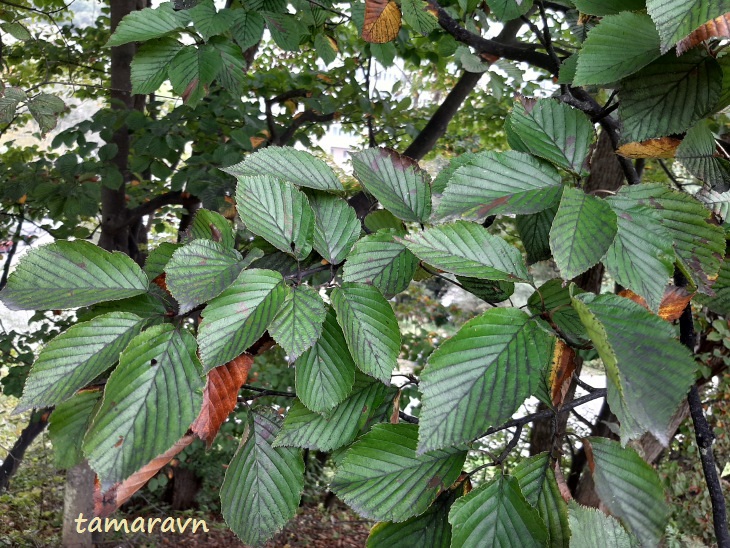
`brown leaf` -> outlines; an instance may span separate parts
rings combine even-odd
[[[163,272],[154,278],[152,282],[153,283],[159,287],[164,291],[169,294],[170,294],[167,288],[166,283],[166,274]]]
[[[549,381],[552,402],[555,407],[560,407],[563,403],[570,387],[573,373],[576,367],[575,355],[575,351],[560,339],[557,339],[555,344],[550,372]]]
[[[567,504],[569,503],[573,498],[569,488],[563,475],[562,470],[558,462],[557,461],[553,463],[553,469],[555,477],[561,496]]]
[[[238,393],[242,385],[246,382],[253,360],[252,356],[248,354],[243,354],[226,364],[215,368],[209,372],[203,396],[203,403],[200,413],[191,426],[191,431],[195,434],[210,447],[220,428],[236,405]]]
[[[399,424],[400,404],[401,391],[399,390],[394,398],[392,411],[390,419],[390,424]]]
[[[666,289],[661,302],[658,315],[662,318],[668,321],[672,321],[677,320],[693,297],[695,293],[689,293],[686,288],[669,285]],[[627,298],[639,304],[648,309],[649,308],[644,298],[627,289],[620,292],[619,296]]]
[[[395,40],[401,28],[401,11],[397,4],[391,0],[366,0],[365,13],[362,37],[365,41],[372,43],[385,43]]]
[[[730,37],[730,12],[722,15],[706,23],[698,28],[685,38],[679,41],[676,46],[677,56],[681,55],[688,50],[711,38],[718,37]]]
[[[166,452],[156,457],[124,481],[116,484],[102,494],[98,476],[95,480],[94,498],[95,515],[101,517],[109,516],[128,500],[178,454],[194,440],[193,434],[187,434],[177,442]]]
[[[651,139],[640,142],[633,142],[625,144],[618,148],[616,152],[620,155],[630,159],[647,158],[674,158],[677,148],[682,140],[672,137],[660,137],[662,138]]]

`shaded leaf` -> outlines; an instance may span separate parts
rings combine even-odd
[[[693,175],[710,186],[710,188],[718,192],[726,192],[730,187],[730,162],[726,152],[722,158],[717,152],[717,145],[715,139],[706,122],[700,122],[688,131],[684,139],[677,149],[676,156],[682,165]]]
[[[496,18],[500,21],[507,21],[518,18],[524,15],[529,11],[533,4],[532,0],[487,0],[487,4]]]
[[[647,0],[647,10],[657,27],[661,40],[661,47],[662,53],[666,52],[679,41],[701,26],[730,11],[730,3],[726,0],[694,0],[690,2],[683,0]]]
[[[163,36],[184,27],[186,21],[183,16],[174,11],[172,3],[166,2],[155,8],[146,8],[141,10],[133,11],[123,18],[106,44],[107,47],[118,46],[131,42],[142,42]]]
[[[49,419],[49,436],[53,445],[53,454],[55,466],[62,469],[68,469],[83,461],[83,456],[81,448],[81,441],[92,419],[94,412],[102,394],[99,389],[82,391],[56,406]]]
[[[172,37],[167,37],[145,43],[137,50],[131,63],[131,73],[132,91],[136,94],[148,94],[153,93],[167,80],[168,74],[167,69],[172,60],[182,48],[182,44]]]
[[[658,312],[659,317],[668,321],[673,321],[678,320],[694,295],[686,290],[686,288],[669,285],[665,291]],[[626,289],[618,293],[619,296],[628,298],[649,309],[645,300],[640,296],[630,290]],[[712,288],[716,289],[717,283]]]
[[[219,11],[216,10],[213,0],[202,0],[188,11],[196,30],[207,41],[213,36],[221,34],[228,30],[233,22],[230,10],[226,9]]]
[[[475,278],[471,278],[460,276],[456,276],[457,281],[468,291],[479,298],[490,303],[497,303],[507,300],[514,292],[515,286],[514,282],[504,281],[499,281],[483,280]]]
[[[206,209],[201,208],[196,211],[192,224],[186,234],[191,240],[202,239],[212,240],[227,248],[233,248],[235,244],[235,234],[231,222],[220,214]]]
[[[423,0],[403,0],[401,5],[403,10],[402,15],[406,23],[417,32],[425,36],[439,27],[438,16],[435,10],[429,6],[427,2]]]
[[[559,204],[556,204],[540,212],[529,215],[517,215],[516,220],[516,227],[523,245],[527,254],[527,263],[530,264],[549,259],[552,255],[549,243],[549,235]]]
[[[222,60],[219,52],[210,45],[206,44],[201,46],[187,45],[178,52],[169,64],[168,75],[174,92],[181,96],[184,102],[194,107],[206,95],[209,86],[215,79],[222,67]]]

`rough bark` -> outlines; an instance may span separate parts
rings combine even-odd
[[[64,508],[62,538],[62,545],[66,548],[90,548],[94,541],[93,534],[86,530],[82,533],[78,533],[76,520],[82,513],[85,519],[92,519],[94,512],[93,494],[95,475],[85,460],[68,470],[64,495]],[[88,521],[85,527],[81,525],[80,529],[88,528]]]

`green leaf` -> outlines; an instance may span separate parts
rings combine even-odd
[[[403,242],[415,255],[428,264],[454,274],[482,279],[512,281],[525,281],[531,279],[520,252],[500,237],[492,235],[483,227],[474,223],[463,221],[457,221],[452,223],[438,226],[404,237]]]
[[[423,395],[423,407],[421,415],[419,453],[471,441],[481,436],[491,425],[498,425],[509,419],[538,384],[542,369],[551,359],[552,344],[550,335],[524,312],[513,308],[493,308],[464,324],[455,336],[445,341],[432,353],[422,374],[419,388]]]
[[[475,278],[471,278],[460,276],[456,276],[457,280],[462,286],[465,289],[474,295],[483,300],[490,303],[498,303],[507,300],[514,292],[515,286],[514,282],[483,280]]]
[[[245,76],[248,65],[239,46],[233,43],[229,39],[222,37],[215,37],[210,43],[220,55],[221,59],[221,67],[217,77],[220,84],[233,94],[240,93],[243,88]]]
[[[298,51],[300,42],[303,36],[307,34],[307,27],[295,15],[267,12],[260,12],[264,19],[273,39],[277,46],[286,51]]]
[[[537,510],[530,506],[520,490],[517,479],[499,474],[487,483],[474,490],[454,502],[449,514],[449,521],[452,525],[452,548],[479,546],[486,548],[492,547],[511,548],[545,547],[549,542],[549,533]]]
[[[381,291],[386,298],[390,298],[405,290],[412,280],[418,264],[418,259],[401,243],[394,240],[395,230],[387,229],[374,234],[368,235],[362,238],[356,243],[348,257],[343,270],[343,282],[360,282],[373,285]]]
[[[712,280],[718,271],[725,252],[725,236],[722,228],[708,222],[710,212],[697,200],[688,194],[676,191],[658,183],[649,183],[640,185],[622,187],[612,201],[616,201],[624,198],[659,211],[664,226],[672,237],[679,266],[687,277],[696,284],[700,292],[711,294]]]
[[[568,342],[576,346],[584,346],[589,340],[588,335],[576,311],[572,306],[570,288],[564,287],[562,279],[556,278],[546,282],[530,296],[527,303],[530,311],[537,316],[547,312],[551,320],[559,329]],[[584,292],[580,288],[572,287],[573,296]]]
[[[236,176],[270,175],[299,186],[326,191],[342,191],[343,187],[333,170],[322,160],[307,152],[288,147],[267,147],[250,155],[242,162],[223,169],[227,173]]]
[[[235,244],[235,235],[231,222],[220,214],[206,209],[199,209],[195,214],[193,221],[189,230],[189,236],[190,240],[205,239],[216,241],[227,248],[233,248]]]
[[[726,258],[723,262],[719,271],[717,279],[712,288],[715,294],[714,297],[703,299],[703,303],[712,311],[722,315],[730,315],[730,259]]]
[[[183,16],[174,11],[172,3],[166,2],[154,9],[150,8],[131,12],[123,18],[108,41],[106,47],[118,46],[132,42],[142,42],[162,37],[169,33],[183,28],[186,21]]]
[[[326,415],[321,415],[306,408],[298,399],[288,412],[281,430],[275,441],[273,446],[293,446],[328,452],[342,447],[351,443],[377,408],[383,403],[386,392],[385,385],[364,375],[360,374],[350,395]]]
[[[519,18],[519,17],[524,15],[529,11],[533,4],[532,0],[487,0],[487,4],[494,15],[499,21],[507,21]]]
[[[111,374],[106,384],[103,401],[84,440],[84,452],[91,466],[99,475],[103,492],[116,483],[124,480],[155,457],[165,452],[184,435],[198,413],[202,404],[203,377],[201,367],[197,357],[195,340],[189,331],[176,329],[171,323],[151,327],[133,339],[119,358],[119,365]]]
[[[81,448],[81,441],[92,419],[94,410],[101,397],[101,392],[96,390],[80,392],[68,400],[56,406],[49,419],[49,436],[53,445],[54,465],[62,469],[69,469],[84,460]]]
[[[382,229],[393,229],[400,235],[405,235],[407,232],[402,221],[386,210],[380,209],[370,213],[364,218],[363,223],[364,227],[372,233],[374,233]]]
[[[293,361],[317,342],[322,332],[322,327],[326,314],[325,304],[317,291],[308,285],[299,285],[292,289],[269,326],[270,333],[276,342],[285,350],[290,361]]]
[[[685,0],[647,0],[647,10],[657,27],[661,40],[661,52],[665,53],[680,40],[702,25],[730,11],[730,2],[726,0],[693,0],[689,2]]]
[[[516,133],[529,152],[573,173],[586,174],[586,161],[592,143],[595,139],[595,131],[592,123],[585,114],[561,102],[551,99],[539,99],[533,104],[531,100],[516,102],[508,122],[512,130]],[[553,185],[557,185],[558,176],[551,176]],[[536,210],[516,211],[520,213],[529,213],[537,211]]]
[[[556,204],[540,212],[530,215],[517,215],[516,220],[516,227],[521,240],[527,254],[527,263],[530,264],[549,259],[552,255],[549,243],[549,235],[559,204]]]
[[[579,54],[575,53],[564,59],[562,61],[559,68],[559,74],[557,82],[559,84],[572,84],[576,73]]]
[[[232,249],[227,249],[220,244],[210,240],[200,239],[189,243],[175,251],[165,269],[167,288],[180,305],[179,313],[183,314],[217,296],[236,279],[243,267],[240,253]]]
[[[134,94],[147,94],[154,93],[164,83],[168,76],[168,65],[183,47],[175,38],[166,37],[143,44],[136,53],[131,63],[131,80]]]
[[[198,335],[198,342],[200,349],[200,356],[206,371],[228,362],[248,349],[266,330],[286,297],[287,288],[280,273],[268,270],[253,269],[242,271],[234,283],[217,297],[211,300],[203,311],[203,318]]]
[[[55,128],[58,120],[58,115],[67,108],[63,100],[54,95],[46,93],[41,93],[29,100],[26,105],[30,113],[39,125],[42,134],[44,135],[49,131]]]
[[[638,538],[642,545],[651,546],[658,545],[666,527],[669,515],[669,509],[665,501],[665,494],[656,471],[640,457],[634,449],[621,447],[618,442],[605,438],[591,437],[584,441],[597,494],[610,513],[623,521]]]
[[[573,306],[577,311],[606,368],[608,389],[607,402],[620,421],[622,443],[637,439],[646,432],[651,432],[664,446],[670,441],[669,424],[680,403],[685,399],[688,389],[694,381],[694,373],[697,367],[687,348],[675,339],[675,332],[670,324],[631,300],[614,295],[595,295],[584,293],[573,298]]]
[[[343,283],[341,287],[333,290],[330,298],[337,315],[337,321],[342,329],[348,347],[355,363],[361,371],[386,383],[390,381],[392,371],[396,368],[401,344],[401,336],[396,317],[391,306],[378,290],[372,286],[359,283]]]
[[[143,318],[126,312],[112,312],[75,325],[53,339],[43,348],[33,366],[26,382],[23,395],[16,411],[53,406],[68,399],[78,390],[84,387],[115,364],[119,358],[119,354],[140,331],[146,322]]]
[[[638,546],[636,539],[625,530],[617,520],[596,508],[590,508],[573,503],[569,509],[569,521],[571,533],[570,548],[633,548]]]
[[[336,265],[342,263],[348,255],[354,244],[359,238],[361,230],[360,222],[354,209],[343,199],[322,193],[317,193],[309,196],[310,204],[314,213],[315,219],[313,248],[325,259],[331,264]]]
[[[336,60],[338,51],[336,43],[332,37],[322,33],[317,33],[314,38],[314,44],[315,50],[326,66],[330,64]]]
[[[338,468],[330,488],[334,492],[361,516],[382,521],[402,521],[425,512],[441,490],[449,487],[459,476],[466,457],[466,451],[451,448],[417,455],[418,426],[409,424],[377,424],[348,450]]]
[[[417,162],[390,149],[382,148],[372,148],[352,155],[354,174],[366,190],[374,195],[383,206],[396,216],[406,221],[419,222],[427,222],[431,212],[431,199],[430,176],[418,166]]]
[[[645,9],[645,0],[574,0],[573,2],[578,10],[582,13],[599,16],[614,15],[624,11],[639,11]]]
[[[520,461],[513,470],[513,475],[518,482],[521,490],[528,503],[537,509],[540,516],[546,524],[550,535],[550,546],[557,548],[567,546],[571,533],[568,522],[568,507],[561,494],[554,473],[552,460],[548,453],[542,453]]]
[[[234,39],[241,49],[245,51],[254,46],[261,40],[265,26],[264,18],[258,12],[242,8],[232,10],[230,16],[233,21],[231,32]]]
[[[610,84],[636,72],[656,59],[660,56],[659,37],[656,27],[648,15],[629,12],[623,12],[619,14],[604,17],[598,25],[589,32],[581,50],[574,81],[574,85]]]
[[[32,36],[29,31],[25,26],[18,22],[4,22],[0,24],[0,28],[5,32],[9,34],[14,38],[21,41],[27,41],[32,39]]]
[[[439,195],[443,193],[454,174],[458,169],[469,164],[473,159],[477,158],[478,153],[467,152],[458,156],[451,158],[448,165],[442,169],[433,181],[431,186],[433,195]]]
[[[191,18],[196,29],[203,37],[207,42],[213,36],[222,34],[230,28],[233,22],[231,15],[231,10],[227,9],[217,11],[215,6],[213,0],[202,0],[195,6],[187,11]]]
[[[615,203],[608,199],[616,213],[618,230],[616,238],[607,251],[604,261],[607,270],[619,284],[633,291],[645,299],[651,310],[658,312],[667,283],[673,272],[675,257],[671,236],[661,223],[661,217],[657,211],[643,206],[625,207],[628,201],[620,200]]]
[[[689,130],[677,149],[676,154],[677,160],[693,175],[710,186],[710,188],[719,192],[724,192],[730,188],[730,161],[718,155],[716,141],[706,122],[702,121]]]
[[[343,401],[351,392],[355,379],[356,366],[350,354],[341,328],[337,323],[336,316],[333,309],[328,307],[322,327],[322,334],[314,345],[297,359],[295,370],[295,384],[297,396],[308,409],[320,413],[329,411]]]
[[[199,46],[188,45],[182,48],[172,60],[169,65],[168,74],[174,92],[182,96],[185,102],[194,107],[207,92],[207,88],[214,80],[222,68],[222,60],[219,52],[209,44]]]
[[[221,492],[221,509],[226,523],[245,544],[260,545],[275,535],[296,513],[304,486],[304,465],[300,450],[282,447],[274,448],[271,444],[279,430],[278,423],[271,418],[254,414],[252,423],[227,469]]]
[[[674,53],[668,53],[621,83],[619,107],[619,116],[623,124],[622,140],[626,142],[643,141],[647,139],[682,133],[699,120],[711,113],[720,96],[722,85],[722,69],[716,60],[702,49],[695,49],[678,58]]]
[[[26,94],[22,89],[14,87],[7,87],[5,88],[0,88],[0,122],[9,124],[14,120],[18,104],[27,100],[28,98]]]
[[[562,188],[560,175],[553,167],[525,153],[509,151],[500,153],[487,152],[477,155],[469,163],[457,169],[446,186],[435,216],[440,219],[457,219],[483,221],[487,216],[505,213],[517,213],[526,214],[539,212],[549,207],[559,199]]]
[[[299,260],[306,258],[312,248],[314,224],[314,214],[305,194],[291,184],[269,175],[239,177],[236,194],[236,201],[239,215],[248,230],[262,237],[281,251],[292,255]]]
[[[60,241],[30,250],[21,260],[16,268],[10,275],[6,286],[0,294],[0,300],[11,310],[67,309],[85,306],[105,301],[119,300],[143,293],[147,290],[148,282],[146,275],[132,259],[119,252],[110,253],[85,240]]]
[[[434,11],[429,10],[429,4],[423,0],[403,0],[401,6],[403,19],[407,24],[417,32],[425,36],[439,27],[438,19]]]
[[[605,200],[587,194],[578,188],[566,187],[563,192],[562,198],[550,232],[550,247],[556,263],[564,279],[571,279],[584,272],[599,262],[611,245],[617,232],[617,216]]]

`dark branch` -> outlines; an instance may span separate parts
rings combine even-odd
[[[246,390],[252,391],[257,393],[261,395],[272,396],[292,397],[296,397],[296,394],[292,392],[280,391],[267,389],[250,385],[244,384],[242,388]],[[244,402],[247,398],[243,397]]]
[[[309,123],[321,123],[331,121],[335,118],[335,113],[323,114],[318,113],[312,110],[305,110],[294,119],[291,124],[272,144],[279,146],[287,145],[298,129],[303,125]]]
[[[171,191],[157,196],[128,211],[126,218],[128,223],[133,222],[142,217],[153,213],[162,207],[170,205],[184,205],[186,201],[190,197],[183,197],[183,191]]]
[[[11,247],[7,254],[3,267],[2,275],[0,278],[0,291],[4,288],[7,282],[12,261],[17,251],[22,234],[22,227],[25,219],[22,212],[20,213],[16,232],[13,238]]]
[[[47,424],[52,408],[48,408],[33,412],[26,427],[23,430],[0,467],[0,493],[7,488],[11,478],[17,470],[27,449],[38,435],[44,430]]]

